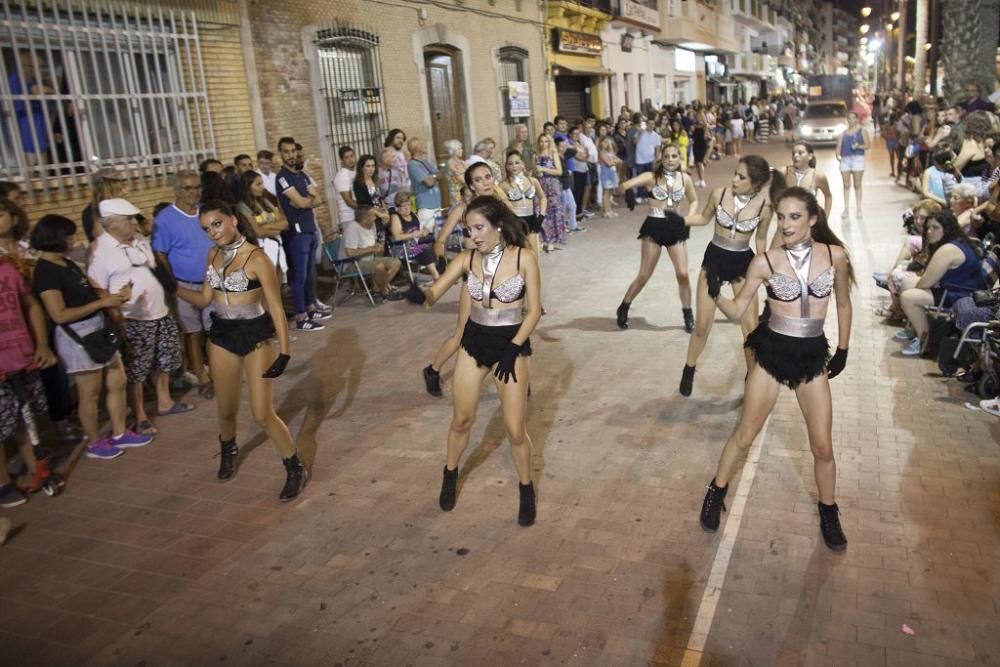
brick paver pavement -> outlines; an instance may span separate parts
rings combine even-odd
[[[1000,663],[1000,604],[998,518],[998,421],[961,408],[965,396],[953,383],[928,375],[932,363],[904,358],[872,311],[882,298],[867,276],[896,255],[900,211],[912,197],[889,183],[879,145],[869,175],[866,220],[840,225],[839,186],[833,224],[852,249],[860,281],[848,370],[833,382],[839,498],[850,546],[843,556],[829,553],[818,535],[811,457],[794,395],[784,391],[760,444],[738,535],[730,545],[698,529],[697,511],[723,442],[737,419],[744,372],[737,325],[718,322],[688,400],[676,393],[687,342],[667,256],[633,307],[629,332],[617,331],[613,313],[638,266],[637,214],[592,223],[562,251],[543,257],[548,314],[533,337],[534,373],[529,428],[534,441],[540,517],[535,528],[518,528],[516,481],[493,389],[484,392],[455,511],[442,514],[436,503],[451,403],[425,395],[419,371],[454,325],[454,293],[430,313],[399,302],[370,310],[356,299],[338,310],[328,331],[298,337],[290,370],[276,385],[279,402],[313,474],[302,500],[284,507],[276,501],[282,478],[280,462],[244,409],[241,419],[242,467],[232,483],[216,483],[215,405],[196,398],[197,412],[159,421],[163,433],[153,445],[111,462],[82,460],[71,473],[65,494],[4,513],[22,527],[0,553],[0,661],[14,665],[469,665],[967,665]],[[693,273],[712,231],[701,227],[689,243]],[[711,185],[729,178],[732,160],[710,164]],[[788,151],[777,139],[760,151],[784,165]],[[834,185],[840,180],[829,149],[820,158]]]

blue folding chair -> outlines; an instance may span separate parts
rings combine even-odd
[[[375,301],[367,283],[366,277],[372,274],[370,266],[363,266],[359,259],[350,257],[340,258],[340,252],[342,241],[342,237],[322,244],[324,254],[334,270],[335,276],[335,285],[333,299],[334,305],[339,305],[337,298],[341,281],[346,280],[352,280],[351,291],[347,298],[355,295],[356,291],[353,281],[359,281],[363,287],[371,305],[375,306]]]

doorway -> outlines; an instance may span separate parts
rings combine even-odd
[[[590,111],[589,98],[589,78],[580,76],[563,75],[555,77],[557,104],[557,109],[559,114],[571,119],[583,117]]]
[[[439,164],[449,159],[445,144],[448,140],[458,140],[464,147],[466,156],[470,155],[472,147],[468,144],[465,132],[464,103],[465,98],[461,74],[461,65],[458,51],[445,46],[435,45],[424,49],[424,59],[427,91],[430,110],[433,151],[436,160]]]

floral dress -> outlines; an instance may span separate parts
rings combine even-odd
[[[559,177],[543,173],[539,173],[539,179],[548,202],[547,211],[543,219],[541,235],[544,243],[558,243],[562,244],[566,242],[566,229],[565,208],[563,204],[563,191]],[[554,169],[555,163],[550,156],[539,155],[536,159],[537,166],[548,169]]]

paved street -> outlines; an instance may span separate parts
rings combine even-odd
[[[494,389],[484,391],[454,512],[442,513],[437,505],[450,407],[450,364],[443,400],[426,396],[419,372],[455,325],[456,290],[430,313],[401,302],[370,308],[356,297],[337,310],[328,331],[298,335],[289,372],[276,384],[280,405],[313,475],[301,501],[285,506],[276,502],[284,470],[245,407],[241,416],[242,465],[235,481],[217,483],[215,404],[193,397],[195,413],[161,419],[158,441],[112,462],[80,460],[60,498],[37,497],[5,515],[22,527],[0,551],[0,660],[9,665],[649,665],[822,665],[953,666],[1000,663],[999,421],[961,406],[969,395],[932,373],[932,362],[902,358],[892,334],[872,313],[884,298],[868,276],[886,268],[898,249],[900,212],[914,197],[888,180],[883,144],[878,140],[867,176],[866,220],[841,224],[840,178],[829,148],[819,154],[835,193],[833,225],[851,249],[860,283],[854,294],[854,325],[847,371],[832,382],[839,499],[849,549],[840,556],[827,550],[819,535],[811,456],[796,399],[786,390],[731,492],[722,529],[715,536],[700,531],[697,512],[723,443],[738,418],[744,369],[738,325],[718,321],[699,367],[691,399],[676,393],[687,345],[671,266],[664,253],[658,272],[632,306],[630,331],[617,330],[613,313],[639,265],[638,213],[591,223],[565,250],[542,257],[548,313],[535,333],[529,431],[534,440],[540,518],[534,528],[518,528],[516,479]],[[704,226],[691,235],[689,262],[693,277],[712,231]],[[744,147],[784,166],[789,150],[777,140]],[[710,163],[709,186],[729,181],[734,160]]]

